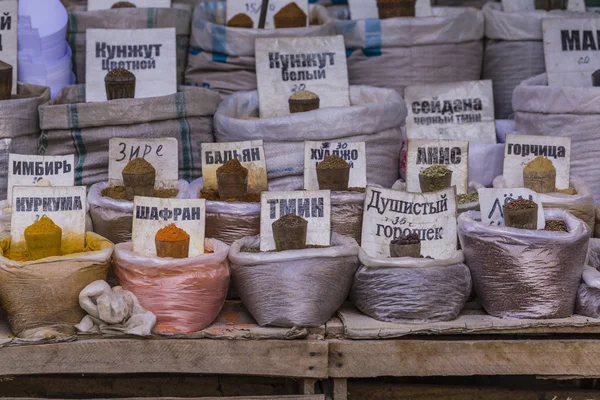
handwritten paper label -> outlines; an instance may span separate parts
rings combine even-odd
[[[262,5],[262,0],[227,0],[226,9],[226,19],[228,22],[233,18],[241,14],[245,15],[253,21],[253,28],[258,29]],[[264,29],[271,29],[285,27],[281,25],[280,17],[278,15],[277,22],[275,17],[281,10],[283,8],[293,3],[303,12],[306,17],[306,23],[308,26],[309,16],[309,11],[308,0],[298,0],[294,1],[286,0],[269,0],[269,4],[266,16],[265,25]]]
[[[556,189],[568,189],[570,185],[570,171],[571,141],[571,137],[558,137],[527,135],[512,134],[507,134],[506,138],[504,164],[503,175],[508,188],[524,187],[523,170],[528,163],[536,157],[540,155],[549,159],[553,164],[556,169]]]
[[[345,107],[350,105],[348,76],[343,35],[323,37],[291,37],[255,39],[256,63],[260,117],[265,118],[281,116],[290,114],[289,107],[289,97],[297,91],[308,90],[318,95],[320,100],[320,108],[335,107]]]
[[[379,19],[379,13],[377,5],[377,0],[348,0],[350,15],[352,20]],[[416,0],[415,7],[415,17],[423,17],[432,16],[431,0]]]
[[[472,143],[483,144],[496,144],[493,93],[491,80],[448,83],[410,86],[406,88],[405,97],[408,107],[408,115],[406,121],[407,139],[430,139],[467,140]]]
[[[544,229],[545,225],[545,219],[541,199],[538,193],[525,188],[507,188],[495,189],[483,188],[478,190],[481,215],[481,220],[483,224],[491,226],[504,226],[504,221],[503,206],[510,201],[514,199],[525,199],[534,201],[538,206],[538,221],[537,225],[538,229]]]
[[[110,186],[123,186],[122,171],[131,160],[137,158],[143,158],[155,167],[156,173],[155,188],[173,188],[177,187],[178,177],[178,142],[176,138],[146,139],[137,139],[111,138],[109,141],[109,168],[108,173]]]
[[[549,86],[592,87],[592,74],[600,68],[600,41],[597,33],[600,29],[600,20],[593,18],[555,18],[543,20],[543,33],[545,61]]]
[[[444,259],[452,257],[457,249],[457,227],[456,223],[457,213],[456,193],[454,187],[442,191],[420,194],[373,187],[367,187],[364,207],[362,237],[362,247],[370,256],[389,257],[389,244],[394,238],[413,233],[417,233],[421,240],[421,251],[423,256],[429,256],[435,259]]]
[[[194,257],[204,254],[205,224],[205,199],[188,199],[172,198],[166,199],[135,196],[134,201],[134,207],[132,231],[132,239],[133,251],[141,256],[157,257],[155,238],[158,231],[167,225],[174,224],[185,231],[190,237],[188,257]]]
[[[12,66],[12,85],[11,94],[17,94],[18,67],[18,51],[17,42],[18,20],[18,4],[17,0],[4,0],[0,2],[0,60]]]
[[[420,172],[436,164],[443,165],[452,171],[452,186],[456,186],[456,193],[461,194],[468,193],[468,155],[469,143],[465,141],[433,140],[426,140],[410,139],[408,143],[406,174],[407,191],[417,193],[421,192],[419,177]]]
[[[135,88],[135,98],[145,98],[169,95],[177,92],[176,73],[176,53],[175,28],[163,28],[159,29],[116,29],[112,30],[102,29],[86,29],[86,102],[102,102],[107,100],[104,78],[108,72],[117,68],[125,68],[134,74],[136,79]]]
[[[330,196],[330,191],[327,190],[323,191],[293,191],[271,192],[263,192],[261,198],[261,225],[260,236],[261,240],[260,251],[271,251],[276,249],[273,234],[272,224],[286,214],[295,214],[303,218],[308,221],[306,245],[330,246],[331,201]]]
[[[203,188],[218,190],[218,184],[216,174],[217,169],[231,159],[237,158],[244,167],[248,169],[248,193],[259,193],[268,189],[265,154],[262,140],[254,141],[210,143],[202,143],[202,166]]]
[[[364,142],[357,142],[353,143],[345,142],[322,142],[306,141],[305,146],[304,169],[304,190],[319,190],[319,186],[317,176],[317,167],[320,161],[330,155],[337,155],[343,158],[350,165],[349,188],[365,188],[367,183],[366,180],[366,150]]]
[[[8,177],[7,198],[10,203],[12,200],[12,190],[14,186],[34,186],[42,179],[49,181],[52,186],[74,186],[74,155],[54,156],[25,155],[17,154],[9,154],[8,161]]]
[[[139,8],[171,8],[171,0],[126,0]],[[110,9],[113,5],[122,0],[88,0],[87,3],[88,4],[87,9],[88,11],[92,11]]]
[[[85,248],[85,222],[87,201],[86,196],[86,188],[82,186],[58,187],[31,187],[15,186],[13,190],[11,224],[11,247],[25,247],[24,230],[44,216],[49,218],[62,229],[63,242],[68,242],[70,247]]]

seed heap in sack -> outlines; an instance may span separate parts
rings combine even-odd
[[[0,240],[0,302],[7,315],[11,329],[19,338],[39,340],[75,334],[74,326],[85,316],[85,312],[80,308],[78,298],[82,289],[92,282],[106,279],[114,245],[106,239],[92,232],[86,232],[86,188],[78,186],[64,187],[33,187],[15,186],[13,190],[13,204],[11,228],[11,236]]]
[[[216,239],[205,238],[205,199],[165,199],[136,196],[134,202],[132,242],[116,244],[113,262],[114,273],[120,285],[135,294],[142,306],[156,315],[157,320],[154,332],[165,335],[184,334],[195,332],[208,327],[218,315],[225,302],[230,278],[229,264],[227,260],[229,246]]]
[[[547,137],[524,135],[506,135],[506,142],[504,169],[504,174],[495,178],[493,184],[493,188],[503,188],[526,187],[540,194],[541,203],[545,209],[564,209],[585,222],[593,232],[595,225],[595,205],[591,190],[587,183],[577,176],[571,176],[571,147],[572,137]]]
[[[358,265],[358,243],[353,239],[330,233],[331,219],[331,205],[330,190],[312,191],[263,192],[261,202],[261,236],[245,237],[233,243],[229,256],[234,284],[244,304],[259,324],[282,327],[303,326],[309,327],[322,325],[336,312],[348,295],[353,277]]]
[[[131,240],[131,234],[134,206],[133,201],[135,196],[142,196],[158,198],[189,198],[193,196],[187,181],[178,179],[177,167],[178,159],[178,142],[176,138],[153,139],[139,139],[113,138],[109,141],[109,153],[108,182],[102,182],[92,185],[89,192],[88,199],[90,206],[90,213],[96,232],[108,238],[115,243],[127,242]]]
[[[257,88],[255,63],[255,39],[262,38],[326,36],[335,34],[335,28],[324,7],[319,5],[311,7],[309,18],[310,26],[269,29],[259,29],[256,24],[251,28],[228,26],[226,19],[227,5],[225,1],[201,2],[195,7],[191,31],[188,63],[185,73],[185,84],[190,85],[211,88],[223,94],[230,94],[234,92],[245,90],[252,90]]]
[[[528,189],[520,188],[479,190],[482,213],[471,211],[460,215],[458,221],[459,237],[473,281],[474,287],[484,309],[493,316],[503,318],[565,318],[573,315],[576,294],[579,287],[587,252],[591,229],[586,223],[562,209],[543,209],[540,195]]]
[[[366,193],[362,241],[359,257],[361,264],[354,278],[350,299],[361,312],[380,321],[418,323],[430,321],[445,321],[455,319],[463,308],[471,292],[471,278],[462,251],[457,250],[456,222],[457,208],[455,186],[436,191],[417,193],[378,188],[369,186]],[[404,205],[401,207],[387,207],[391,203]]]

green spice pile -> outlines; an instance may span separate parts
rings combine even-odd
[[[330,155],[326,157],[318,164],[317,169],[338,169],[349,168],[349,165],[344,159],[337,155]]]
[[[431,177],[440,177],[445,176],[452,173],[452,171],[446,167],[442,165],[437,164],[429,167],[421,172],[424,176]]]
[[[395,244],[403,245],[418,244],[421,242],[418,234],[416,233],[412,233],[406,236],[403,235],[398,238],[392,239],[391,244],[397,245]]]
[[[228,161],[217,169],[218,174],[219,173],[231,173],[242,172],[246,170],[246,168],[241,165],[240,161],[236,158],[233,159]]]
[[[476,192],[472,192],[470,193],[457,195],[457,200],[458,204],[467,204],[477,202],[479,201],[478,193]]]
[[[545,229],[547,231],[568,232],[568,227],[566,223],[562,220],[550,220],[546,221]]]
[[[132,77],[133,73],[123,68],[117,68],[108,72],[106,76],[108,78],[117,78]]]
[[[535,202],[530,200],[524,199],[515,199],[505,204],[504,208],[508,210],[522,210],[535,208],[537,206]]]

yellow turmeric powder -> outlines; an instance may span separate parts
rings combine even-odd
[[[185,240],[190,238],[189,234],[182,229],[178,227],[174,224],[171,224],[163,228],[158,231],[155,237],[155,240],[164,241],[171,241],[173,242],[178,241]]]
[[[36,260],[48,257],[61,255],[62,229],[49,218],[43,215],[40,219],[25,229],[24,233],[26,245],[30,260]]]

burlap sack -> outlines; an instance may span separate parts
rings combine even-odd
[[[95,233],[90,232],[86,234],[86,252],[57,257],[51,257],[35,261],[25,262],[12,261],[2,255],[10,248],[10,237],[0,241],[0,302],[8,317],[8,321],[14,334],[25,339],[46,339],[62,335],[75,333],[74,325],[80,322],[86,314],[79,306],[79,293],[89,284],[97,280],[105,280],[113,251],[113,244]]]
[[[480,79],[483,54],[483,44],[484,22],[482,12],[473,8],[433,7],[433,17],[405,18],[396,18],[381,20],[335,20],[337,33],[344,35],[348,58],[347,61],[350,84],[393,88],[403,94],[405,86],[411,85],[476,80]]]
[[[161,28],[176,28],[177,83],[182,84],[189,48],[190,25],[192,12],[188,6],[187,9],[177,8],[128,8],[116,10],[84,11],[78,11],[70,12],[67,33],[67,37],[72,53],[73,68],[75,72],[78,83],[85,83],[86,45],[86,29],[138,29]]]
[[[255,90],[257,86],[255,67],[254,47],[255,39],[260,38],[323,36],[329,36],[335,34],[335,29],[325,9],[319,5],[312,9],[310,18],[316,24],[303,28],[266,29],[255,29],[233,28],[225,26],[225,1],[200,3],[194,10],[188,64],[185,73],[185,84],[210,88],[225,94],[243,90]]]
[[[108,147],[110,138],[177,138],[179,143],[179,178],[189,181],[201,175],[200,147],[203,142],[213,142],[213,115],[220,101],[220,97],[217,93],[207,89],[181,86],[178,93],[172,95],[142,99],[131,99],[115,100],[98,103],[85,103],[85,85],[75,85],[63,88],[57,97],[40,108],[40,124],[42,130],[39,153],[47,155],[69,154],[74,153],[76,158],[75,177],[75,185],[89,185],[108,180]]]
[[[350,86],[350,107],[332,107],[274,118],[247,119],[258,116],[258,97],[256,91],[236,93],[223,101],[215,116],[215,137],[218,142],[248,141],[262,139],[264,144],[270,190],[294,190],[303,188],[304,162],[304,140],[338,140],[352,142],[366,142],[367,166],[367,180],[371,183],[389,187],[399,178],[400,152],[402,145],[402,135],[400,127],[406,118],[406,106],[403,100],[394,90],[362,86]]]
[[[0,169],[0,198],[5,199],[7,194],[8,164],[8,153],[27,154],[37,154],[40,127],[39,126],[38,107],[50,100],[50,89],[46,87],[19,83],[17,86],[17,95],[10,100],[0,101],[0,166],[4,166]]]
[[[600,202],[600,181],[597,177],[600,173],[600,165],[597,160],[596,154],[600,153],[600,142],[598,138],[598,126],[600,126],[600,89],[596,88],[568,87],[548,87],[546,73],[526,80],[516,87],[513,96],[513,105],[515,112],[516,131],[532,135],[557,136],[570,136],[572,141],[571,156],[571,174],[580,178],[587,184],[596,202]]]
[[[504,12],[501,3],[491,2],[482,7],[485,20],[485,34],[487,41],[484,55],[483,74],[483,79],[492,79],[494,94],[495,116],[499,119],[509,118],[514,112],[511,104],[513,91],[519,83],[531,77],[545,72],[545,63],[543,45],[542,19],[549,18],[599,17],[594,13],[576,13],[559,10],[546,11],[542,10],[511,12]]]

